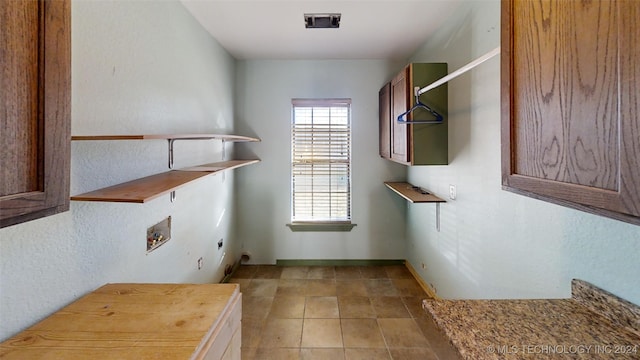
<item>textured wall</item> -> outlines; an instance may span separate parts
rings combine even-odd
[[[378,90],[399,66],[383,61],[243,61],[238,63],[237,127],[241,132],[256,135],[264,140],[260,143],[251,144],[245,149],[261,158],[262,162],[237,174],[238,200],[238,239],[254,256],[253,261],[257,263],[273,263],[278,259],[401,259],[405,257],[404,246],[405,242],[404,203],[383,186],[383,181],[403,179],[406,171],[404,167],[381,159],[378,155]],[[352,98],[352,221],[358,225],[351,232],[333,233],[311,232],[292,232],[285,225],[291,221],[290,200],[291,98]]]
[[[216,242],[224,237],[228,262],[235,258],[232,231],[232,207],[233,172],[200,180],[177,191],[177,202],[171,203],[166,195],[145,204],[127,204],[72,202],[69,212],[0,230],[0,340],[12,335],[84,294],[108,282],[217,282],[223,277]],[[235,60],[176,2],[72,2],[72,134],[231,132],[233,127],[233,96],[235,80]],[[166,170],[167,146],[165,141],[73,142],[72,147],[72,176],[71,193],[76,194]],[[220,160],[222,156],[221,142],[209,140],[194,142],[175,142],[177,167]],[[146,254],[146,228],[170,215],[173,223],[172,240],[153,252]],[[197,259],[203,256],[204,268],[197,271]],[[234,150],[228,145],[227,154]]]
[[[583,279],[640,305],[640,227],[558,206],[501,190],[500,149],[500,62],[497,56],[449,83],[449,121],[450,165],[437,167],[412,167],[409,171],[410,181],[448,198],[449,183],[457,185],[457,200],[441,205],[441,231],[435,229],[435,205],[408,205],[408,258],[425,280],[436,288],[440,296],[448,298],[553,298],[570,296],[570,282],[573,277]],[[452,18],[413,56],[412,61],[447,61],[451,72],[499,45],[500,17],[500,1],[471,1]],[[421,270],[421,263],[426,263],[427,270]]]

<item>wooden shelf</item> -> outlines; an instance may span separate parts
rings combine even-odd
[[[186,171],[209,172],[216,172],[224,170],[229,170],[253,164],[258,162],[261,160],[230,160],[226,161],[206,164],[187,168],[179,169],[179,171]]]
[[[156,140],[160,139],[169,140],[198,140],[215,139],[234,142],[259,142],[260,139],[251,137],[235,135],[215,134],[135,134],[131,135],[75,135],[70,138],[74,141],[101,140]]]
[[[177,170],[173,170],[105,188],[78,195],[72,196],[70,200],[77,201],[120,202],[135,203],[145,203],[162,195],[167,194],[187,184],[200,178],[214,174],[221,171],[233,169],[259,162],[259,160],[230,160]]]
[[[385,182],[384,184],[390,189],[399,195],[412,203],[435,203],[446,202],[446,201],[430,193],[428,194],[423,194],[420,188],[406,182]]]

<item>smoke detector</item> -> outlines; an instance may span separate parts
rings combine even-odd
[[[314,14],[310,13],[308,14],[304,14],[305,24],[305,28],[339,28],[340,24],[341,14],[337,13]]]

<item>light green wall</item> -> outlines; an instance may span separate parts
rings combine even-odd
[[[449,166],[410,167],[408,174],[411,182],[448,198],[450,183],[457,186],[457,198],[442,205],[440,231],[436,230],[434,205],[408,205],[407,257],[426,282],[432,284],[440,296],[447,298],[557,298],[570,296],[570,282],[572,278],[583,279],[635,303],[640,305],[640,227],[558,206],[501,190],[500,155],[500,57],[496,57],[449,83]],[[447,61],[451,72],[500,45],[500,1],[469,1],[411,57],[411,62]],[[427,269],[420,269],[423,262]]]
[[[259,164],[241,169],[237,174],[237,224],[238,238],[245,250],[251,253],[253,262],[271,264],[280,259],[403,259],[405,242],[404,203],[383,185],[384,180],[399,180],[404,178],[406,169],[402,166],[381,159],[378,155],[378,90],[393,72],[397,71],[402,64],[373,60],[328,60],[324,61],[302,60],[279,61],[275,60],[238,61],[236,112],[236,127],[240,132],[260,137],[263,142],[248,144],[246,156],[256,156],[262,160]],[[290,200],[291,98],[352,98],[352,221],[358,225],[350,232],[293,232],[284,225],[291,221]]]
[[[235,257],[232,240],[233,173],[200,180],[178,190],[176,202],[171,203],[166,195],[145,204],[125,204],[72,202],[69,212],[6,228],[0,230],[0,341],[52,313],[76,298],[108,282],[217,282],[222,278],[224,266],[219,266],[220,252],[215,243],[221,238],[226,239],[227,262]],[[233,95],[235,83],[235,61],[191,16],[179,2],[72,1],[72,134],[231,132],[233,125]],[[71,171],[71,193],[76,194],[167,170],[167,141],[72,142]],[[176,142],[176,167],[221,160],[222,145],[217,141],[191,142]],[[172,215],[172,240],[146,255],[146,228]],[[197,259],[203,256],[204,268],[197,271]]]

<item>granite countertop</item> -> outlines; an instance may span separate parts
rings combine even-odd
[[[586,282],[579,280],[572,280],[572,297],[568,299],[526,300],[442,300],[426,299],[423,303],[424,309],[433,316],[434,320],[463,358],[469,360],[500,359],[640,359],[640,307],[619,298]]]

